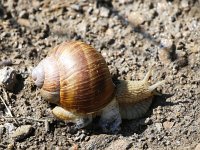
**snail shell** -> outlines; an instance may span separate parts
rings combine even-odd
[[[89,45],[79,41],[73,41],[71,42],[65,42],[51,50],[48,56],[39,63],[37,67],[33,70],[32,75],[36,85],[41,88],[41,93],[43,97],[49,101],[58,105],[62,107],[67,110],[80,114],[85,114],[95,112],[101,109],[107,105],[112,99],[114,95],[115,91],[115,86],[112,81],[110,73],[106,63],[102,55]]]

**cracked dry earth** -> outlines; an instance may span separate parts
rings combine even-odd
[[[54,149],[58,150],[65,149],[87,149],[91,150],[96,149],[116,150],[135,149],[161,150],[168,149],[187,150],[200,149],[200,32],[200,1],[196,0],[93,0],[65,0],[34,0],[30,1],[26,0],[0,0],[0,69],[8,65],[15,69],[17,82],[13,91],[6,91],[3,86],[0,89],[0,95],[5,101],[16,119],[9,118],[10,115],[2,101],[0,101],[0,149]],[[87,128],[78,130],[74,129],[72,124],[60,121],[52,117],[50,111],[54,106],[46,102],[42,99],[38,90],[32,81],[30,75],[31,71],[47,54],[50,49],[61,42],[70,40],[82,40],[96,48],[104,57],[108,65],[113,78],[117,79],[138,80],[143,78],[151,64],[155,64],[154,74],[151,78],[152,83],[164,79],[167,81],[163,86],[157,89],[162,95],[156,96],[150,109],[144,117],[132,121],[123,120],[120,133],[114,134],[104,134],[96,125],[98,118]],[[6,60],[12,61],[10,63],[2,63]],[[22,134],[16,136],[16,130]],[[18,128],[19,125],[23,130]]]

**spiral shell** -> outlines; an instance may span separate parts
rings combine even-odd
[[[71,42],[65,42],[51,50],[48,56],[38,64],[38,65],[33,71],[32,76],[35,81],[36,85],[41,88],[41,92],[44,98],[50,101],[59,105],[65,109],[77,113],[82,114],[95,112],[101,109],[109,103],[114,95],[115,89],[115,85],[113,84],[111,76],[109,70],[105,61],[101,54],[89,45],[79,41],[73,41]]]

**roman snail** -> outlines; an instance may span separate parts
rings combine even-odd
[[[112,80],[112,78],[105,60],[99,52],[89,45],[83,42],[77,41],[71,41],[69,42],[64,42],[50,51],[47,57],[40,62],[37,67],[34,68],[32,72],[32,77],[37,87],[41,88],[40,92],[44,99],[48,100],[49,102],[58,105],[51,112],[58,118],[64,120],[68,120],[76,123],[79,128],[87,126],[97,114],[100,115],[100,125],[105,132],[114,132],[119,130],[121,122],[121,119],[134,119],[142,116],[146,113],[150,106],[154,95],[157,87],[164,83],[164,80],[158,82],[151,86],[148,81],[151,74],[151,68],[142,81],[131,81],[119,80],[119,83],[115,85]]]

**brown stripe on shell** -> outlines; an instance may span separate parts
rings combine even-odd
[[[78,113],[89,113],[94,112],[102,108],[111,101],[112,95],[113,97],[115,87],[112,81],[108,68],[104,59],[97,51],[90,46],[82,42],[66,42],[57,49],[55,53],[56,57],[61,54],[58,58],[58,65],[60,70],[60,83],[61,87],[60,92],[60,105],[66,109],[71,110]]]

